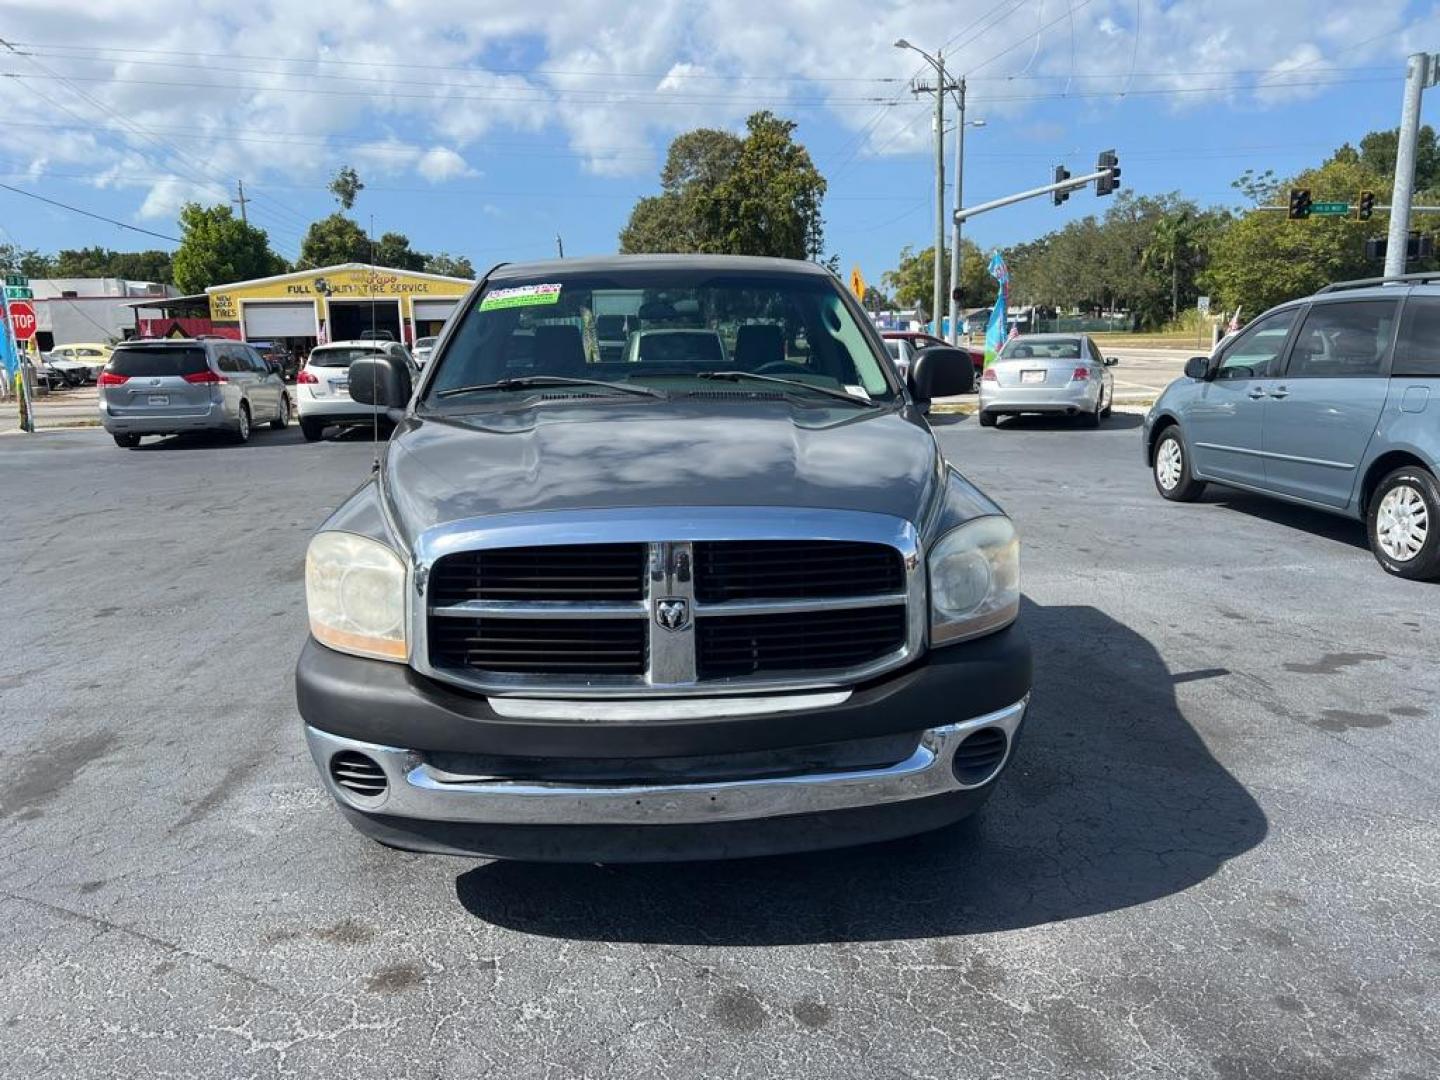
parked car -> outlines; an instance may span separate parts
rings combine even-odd
[[[73,370],[58,369],[49,362],[49,354],[43,354],[38,362],[27,360],[32,369],[35,383],[48,391],[74,388],[84,384],[84,374]]]
[[[249,343],[261,354],[261,356],[279,372],[285,381],[293,382],[299,372],[300,360],[283,343],[266,341],[253,341]]]
[[[1182,377],[1167,387],[1144,420],[1144,451],[1160,495],[1172,501],[1193,501],[1211,481],[1365,521],[1372,553],[1387,572],[1406,578],[1440,578],[1440,291],[1440,275],[1414,274],[1401,277],[1338,283],[1264,313],[1208,356],[1191,358]]]
[[[104,343],[76,343],[54,347],[47,356],[48,362],[57,370],[73,376],[72,382],[95,382],[111,356],[114,347]]]
[[[1018,534],[1002,509],[948,464],[916,404],[973,381],[973,370],[953,354],[922,356],[902,384],[861,308],[825,268],[809,262],[722,256],[635,256],[501,266],[461,304],[447,342],[412,393],[410,368],[382,351],[353,361],[348,389],[362,402],[405,411],[373,474],[311,539],[305,575],[311,634],[296,668],[298,704],[321,780],[353,825],[387,845],[416,850],[544,860],[639,861],[767,854],[861,843],[933,829],[975,812],[1008,766],[1031,690],[1030,650],[1014,623],[1020,605]],[[597,292],[611,300],[664,295],[740,321],[730,369],[677,370],[667,356],[608,362],[574,316],[593,309]],[[637,331],[645,341],[650,305],[640,305]],[[704,314],[707,335],[719,333],[718,314]]]
[[[199,431],[229,432],[241,444],[248,441],[256,424],[268,422],[273,429],[285,429],[291,416],[291,403],[284,382],[254,348],[242,342],[222,339],[170,339],[127,342],[117,346],[99,379],[99,409],[103,425],[120,447],[135,449],[145,435],[168,435]]]
[[[948,342],[931,334],[918,331],[887,331],[881,331],[881,335],[887,344],[887,349],[898,365],[902,365],[902,377],[916,351],[922,348],[940,345],[948,346]],[[984,368],[984,351],[964,344],[957,346],[968,353],[972,361],[977,380]],[[897,343],[892,347],[891,342]]]
[[[1011,338],[988,368],[984,370],[980,383],[978,420],[981,426],[994,427],[999,416],[1037,413],[1076,416],[1094,428],[1112,413],[1115,381],[1109,369],[1119,362],[1113,358],[1104,358],[1092,338],[1084,334],[1035,334]]]
[[[430,359],[435,345],[438,340],[438,336],[429,336],[416,339],[412,355],[417,367],[423,369]]]
[[[387,330],[367,330],[361,332],[358,336],[358,340],[373,341],[395,341],[395,335]]]
[[[412,378],[419,374],[408,351],[399,343],[378,339],[335,342],[314,347],[296,378],[296,402],[301,430],[307,441],[319,441],[327,427],[375,423],[383,411],[357,402],[349,392],[349,368],[354,360],[379,354],[386,355],[411,371]]]

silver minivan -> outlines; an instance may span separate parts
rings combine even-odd
[[[1386,571],[1407,578],[1440,578],[1440,376],[1440,274],[1419,274],[1341,283],[1265,312],[1208,357],[1194,357],[1157,401],[1144,422],[1144,451],[1160,495],[1171,501],[1193,501],[1212,482],[1324,510],[1365,522],[1372,552]]]
[[[266,422],[278,430],[289,425],[292,407],[282,374],[247,343],[223,339],[138,340],[118,345],[98,380],[101,422],[120,447],[135,449],[144,435],[168,435],[199,431],[227,432],[240,443],[248,441],[255,425]]]

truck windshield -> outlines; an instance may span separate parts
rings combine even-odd
[[[764,276],[696,270],[628,269],[592,274],[560,274],[545,280],[502,280],[491,285],[462,317],[427,392],[428,407],[457,407],[476,395],[512,393],[533,375],[633,383],[677,394],[721,392],[711,373],[720,371],[762,374],[798,383],[747,381],[728,397],[800,395],[822,404],[826,395],[806,391],[807,386],[846,393],[866,401],[888,401],[898,393],[888,368],[834,282],[818,275]],[[545,392],[596,394],[604,389],[580,385],[545,387]]]

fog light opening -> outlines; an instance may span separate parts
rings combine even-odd
[[[334,783],[349,796],[364,803],[372,803],[384,797],[388,788],[388,779],[382,767],[372,757],[356,751],[344,751],[334,755],[329,762],[329,774]]]
[[[997,727],[986,727],[972,733],[962,740],[952,756],[952,769],[957,781],[968,787],[979,786],[993,779],[998,772],[1008,753],[1009,741],[1004,731]]]

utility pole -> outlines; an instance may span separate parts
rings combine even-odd
[[[956,296],[961,278],[962,249],[961,244],[962,221],[954,218],[952,226],[949,311],[950,325],[948,340],[952,346],[958,345],[959,303]],[[963,76],[959,81],[957,95],[958,117],[956,128],[956,143],[954,177],[954,210],[959,211],[963,205],[962,197],[964,140],[966,121],[966,81]]]
[[[1420,109],[1423,90],[1435,84],[1440,65],[1430,54],[1414,53],[1407,60],[1407,74],[1399,133],[1384,275],[1388,277],[1404,274],[1414,178],[1416,151],[1420,119]]]
[[[248,219],[246,209],[246,204],[250,201],[254,201],[244,196],[243,184],[243,180],[237,178],[237,197],[230,201],[239,205],[241,215],[242,219],[242,223],[248,225]]]
[[[942,51],[932,56],[901,38],[894,43],[894,47],[915,52],[936,72],[937,81],[934,88],[919,82],[911,90],[916,94],[935,92],[936,98],[934,122],[935,144],[935,190],[936,228],[934,252],[932,312],[936,337],[940,336],[944,303],[944,283],[943,262],[945,247],[944,153],[944,96],[958,89],[957,84],[947,83]]]
[[[559,232],[557,231],[555,238],[557,249],[557,257],[562,259],[564,258],[563,241]]]

